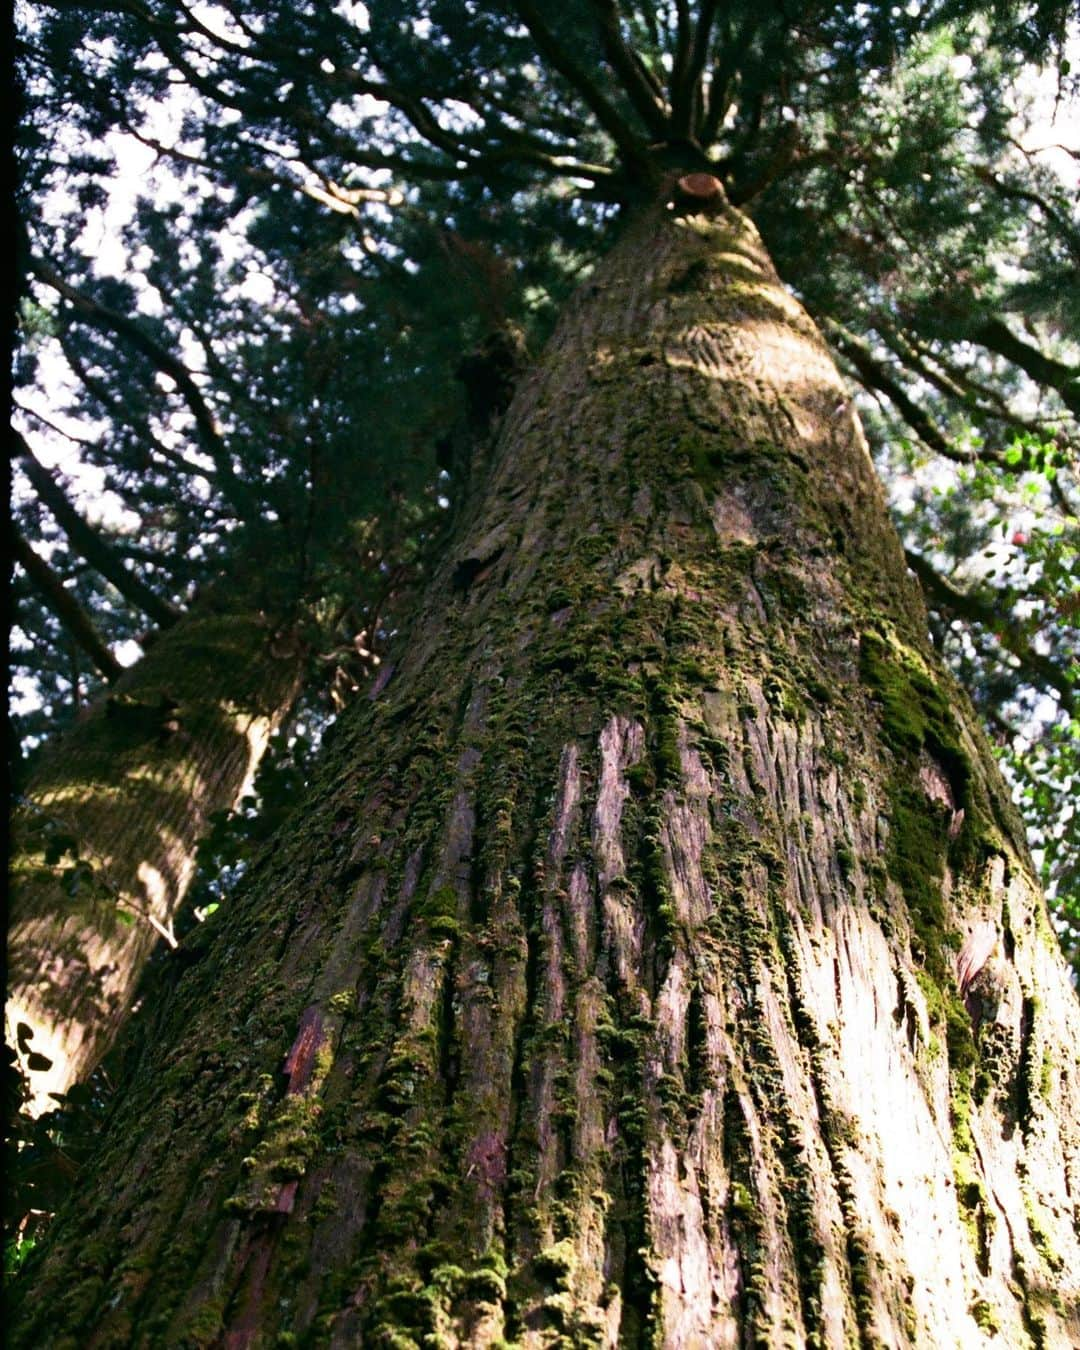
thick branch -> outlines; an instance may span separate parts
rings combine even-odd
[[[800,137],[798,125],[793,122],[784,125],[777,138],[775,147],[769,157],[756,172],[732,188],[729,194],[732,202],[738,205],[744,205],[752,200],[782,176],[796,160]]]
[[[1056,226],[1073,256],[1080,260],[1080,234],[1068,221],[1056,207],[1052,205],[1040,194],[1030,189],[1020,188],[1006,182],[986,167],[980,166],[974,169],[975,176],[981,181],[992,187],[999,195],[1009,199],[1023,201],[1035,206]]]
[[[937,572],[922,555],[905,549],[907,564],[921,582],[929,607],[969,622],[976,623],[995,634],[1004,648],[1017,659],[1023,672],[1035,683],[1049,686],[1057,692],[1060,705],[1071,714],[1075,705],[1075,687],[1070,677],[1047,657],[1034,649],[1019,625],[1003,614],[999,596],[960,591]]]
[[[590,0],[596,14],[607,61],[620,80],[629,99],[644,124],[655,138],[664,140],[670,133],[667,109],[643,74],[640,63],[624,40],[619,27],[618,11],[615,0]]]
[[[530,33],[540,54],[576,89],[592,112],[600,125],[611,137],[629,167],[642,168],[645,162],[643,147],[614,105],[608,100],[597,83],[561,43],[544,20],[540,7],[531,0],[512,0],[512,6]]]
[[[761,23],[760,17],[750,16],[744,20],[737,33],[733,37],[728,31],[721,45],[719,61],[713,69],[706,112],[700,134],[700,140],[703,147],[707,147],[716,139],[727,110],[731,85],[736,73],[743,69],[744,60]]]
[[[879,311],[874,317],[874,326],[886,346],[903,362],[909,365],[944,395],[985,416],[1009,421],[1017,425],[1027,425],[1011,413],[1005,400],[1000,393],[973,379],[968,372],[949,362],[944,356],[915,334],[906,334],[892,325]],[[980,397],[991,402],[993,406],[978,402]]]
[[[958,402],[970,413],[1028,432],[1044,435],[1057,433],[1050,429],[1050,419],[1037,417],[1025,418],[1014,412],[999,391],[974,378],[969,371],[961,367],[913,333],[906,335],[886,323],[876,322],[877,331],[890,350],[942,393]],[[990,457],[983,451],[976,457],[983,459]]]
[[[827,319],[822,322],[829,336],[843,356],[850,362],[862,380],[886,396],[923,443],[930,449],[954,461],[968,463],[971,457],[954,448],[936,425],[914,402],[902,387],[872,355],[866,345],[839,324]]]
[[[134,605],[145,613],[161,627],[168,627],[180,617],[178,611],[160,597],[124,566],[121,560],[110,547],[73,507],[51,471],[38,461],[28,444],[18,431],[12,431],[16,454],[36,493],[63,529],[74,549]]]
[[[674,0],[677,18],[676,27],[676,44],[672,62],[670,85],[673,104],[676,89],[683,81],[685,73],[689,65],[693,38],[693,27],[688,0]]]
[[[702,106],[701,82],[708,55],[712,32],[720,0],[703,0],[687,58],[677,76],[673,70],[672,85],[672,132],[677,137],[695,137],[700,129]]]
[[[955,400],[967,414],[1025,432],[1055,436],[1067,448],[1069,439],[1057,429],[1049,429],[1045,419],[1026,419],[1013,412],[999,392],[972,378],[969,372],[957,366],[914,334],[908,337],[879,318],[876,323],[877,330],[886,346],[902,361],[947,397]],[[1066,514],[1071,512],[1065,481],[1060,475],[1047,482],[1052,499]],[[985,443],[972,453],[972,458],[998,464],[1002,462],[1001,447]]]
[[[122,673],[123,668],[112,654],[95,627],[89,615],[52,569],[29,545],[14,528],[11,533],[12,555],[48,606],[72,638],[89,657],[98,671],[110,682]]]
[[[137,321],[108,307],[76,290],[48,264],[34,258],[31,268],[35,276],[60,294],[90,325],[123,337],[161,372],[173,380],[192,414],[199,434],[200,443],[214,461],[220,488],[233,505],[242,513],[252,505],[250,493],[234,473],[224,442],[212,413],[190,372],[180,359],[149,335]]]
[[[971,339],[1021,368],[1037,383],[1051,386],[1058,392],[1066,406],[1080,416],[1080,373],[1075,369],[1047,356],[1015,335],[1002,320],[994,318],[981,321],[970,332]]]
[[[141,427],[128,423],[126,428],[148,456],[159,456],[173,469],[188,476],[198,476],[209,482],[213,481],[213,471],[187,461],[177,452],[163,445]],[[53,432],[78,445],[97,451],[101,449],[101,442],[73,435],[33,408],[16,401],[13,405],[23,414],[32,418]],[[73,369],[94,396],[113,417],[122,419],[120,401],[110,398],[102,386],[86,377],[83,369],[70,359],[70,355],[65,346],[64,351]],[[156,556],[152,559],[160,567],[162,559]]]

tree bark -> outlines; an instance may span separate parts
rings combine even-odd
[[[775,274],[751,223],[726,207],[704,215],[643,211],[580,293],[508,413],[484,482],[391,680],[338,734],[303,818],[211,922],[121,1096],[96,1163],[27,1272],[19,1344],[226,1346],[832,1346],[1070,1345],[1079,1341],[1077,1228],[1080,1016],[1009,798],[971,711],[927,645],[924,607],[890,523],[854,411],[822,339]]]
[[[140,974],[160,937],[172,938],[172,923],[195,870],[196,849],[212,813],[232,808],[250,784],[270,736],[297,695],[301,653],[273,656],[266,622],[254,615],[214,612],[208,604],[172,627],[87,715],[47,748],[16,813],[12,843],[6,1034],[30,1080],[34,1114],[56,1105],[49,1093],[61,1093],[88,1076],[109,1047],[129,1009]]]

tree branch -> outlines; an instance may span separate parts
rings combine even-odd
[[[619,78],[630,101],[652,137],[665,140],[670,134],[668,109],[644,76],[634,53],[627,45],[620,30],[616,0],[590,0],[602,38],[606,58],[612,69]]]
[[[786,172],[791,165],[796,162],[800,136],[797,122],[783,124],[772,153],[756,173],[729,189],[729,198],[734,205],[742,207],[762,192]]]
[[[614,106],[603,93],[600,87],[559,41],[543,19],[540,7],[531,0],[511,0],[511,5],[531,35],[539,53],[548,61],[552,68],[564,77],[581,96],[596,118],[601,127],[609,134],[629,168],[644,169],[647,164],[643,146]]]
[[[974,378],[971,374],[914,334],[903,334],[888,324],[876,321],[875,326],[885,344],[900,360],[910,364],[919,374],[943,394],[954,399],[968,411],[982,418],[1004,424],[1022,432],[1057,435],[1055,431],[1047,429],[1050,419],[1026,418],[1012,411],[1006,400],[997,390]],[[984,453],[977,458],[987,458]]]
[[[825,318],[823,325],[836,347],[850,363],[864,382],[885,395],[924,444],[933,451],[955,462],[970,463],[972,456],[955,449],[935,424],[915,403],[899,383],[871,353],[866,345],[835,321]]]
[[[1057,227],[1074,257],[1080,260],[1080,232],[1074,229],[1056,208],[1049,204],[1042,195],[1032,190],[1016,187],[1007,183],[984,166],[977,166],[973,171],[976,178],[990,186],[1000,195],[1006,198],[1027,202],[1039,208]]]
[[[141,426],[131,419],[121,401],[113,397],[102,382],[95,379],[89,372],[70,342],[61,335],[60,342],[66,360],[85,387],[107,413],[131,435],[149,458],[158,457],[173,469],[187,476],[202,478],[213,487],[217,487],[217,474],[214,468],[189,462],[178,452],[162,444],[148,428]],[[239,514],[234,511],[225,516],[215,500],[215,509],[219,518],[240,519]],[[23,409],[42,422],[46,421],[39,414],[30,409]],[[160,567],[162,560],[159,556],[156,561]]]
[[[959,590],[937,572],[924,556],[905,549],[906,563],[920,581],[930,607],[965,621],[978,624],[997,636],[1002,646],[1018,660],[1022,669],[1034,684],[1050,685],[1057,693],[1061,706],[1071,714],[1074,710],[1076,689],[1070,677],[1048,658],[1034,649],[1018,624],[1004,613],[999,596]]]
[[[693,27],[688,0],[675,0],[676,18],[676,42],[669,85],[671,92],[671,100],[673,107],[677,91],[682,85],[690,62],[693,39]]]
[[[72,638],[88,656],[98,671],[109,681],[115,680],[124,671],[101,637],[88,614],[44,559],[33,550],[18,531],[12,527],[11,539],[13,559],[23,570],[44,601]]]
[[[713,69],[707,106],[699,139],[704,149],[716,139],[726,113],[731,82],[736,72],[742,69],[744,59],[760,26],[761,18],[757,16],[745,19],[734,38],[729,33],[721,46],[719,61]]]
[[[672,131],[676,137],[695,138],[701,129],[703,94],[701,83],[720,0],[703,0],[694,30],[688,58],[679,79],[672,78]]]
[[[81,293],[72,286],[51,267],[39,259],[32,259],[30,265],[33,274],[61,295],[92,326],[124,337],[162,373],[174,381],[194,419],[202,446],[215,462],[219,487],[235,508],[243,515],[253,504],[250,492],[234,472],[222,437],[212,413],[191,374],[182,361],[148,334],[138,322]]]
[[[1005,400],[998,392],[973,379],[968,372],[958,367],[915,335],[905,335],[886,322],[876,319],[876,328],[886,346],[903,362],[907,364],[941,393],[957,402],[967,414],[1026,433],[1059,435],[1055,432],[1048,432],[1045,423],[1036,419],[1026,419],[1012,412]],[[1072,513],[1065,481],[1059,474],[1048,482],[1048,488],[1054,502],[1066,513]],[[972,459],[997,464],[1002,464],[1002,449],[985,444],[972,454]],[[1070,443],[1067,436],[1060,436],[1061,443],[1067,448]]]
[[[1066,406],[1080,416],[1080,372],[1044,354],[1015,335],[1000,318],[982,320],[970,330],[969,337],[975,342],[1018,366],[1037,383],[1051,386],[1058,392]]]
[[[172,625],[180,616],[178,611],[143,583],[139,577],[129,571],[111,548],[74,508],[51,471],[38,460],[20,432],[13,430],[15,452],[35,491],[66,534],[73,548],[134,605],[163,628]]]

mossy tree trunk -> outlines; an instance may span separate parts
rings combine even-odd
[[[340,732],[303,819],[199,938],[198,950],[116,1107],[98,1160],[28,1274],[19,1344],[272,1346],[835,1346],[1069,1345],[1080,1341],[1077,1232],[1080,1015],[1032,874],[1019,822],[970,710],[927,646],[923,606],[891,526],[854,412],[822,340],[776,277],[751,224],[726,208],[706,216],[644,211],[579,295],[508,413],[481,490],[392,679]]]
[[[272,732],[296,697],[300,675],[300,653],[294,642],[274,656],[267,622],[255,614],[217,611],[207,603],[158,637],[153,647],[111,692],[43,753],[15,818],[10,873],[11,880],[6,1034],[30,1080],[34,1113],[56,1105],[51,1096],[86,1078],[107,1051],[128,1011],[148,957],[162,937],[171,938],[173,920],[194,873],[197,846],[213,813],[232,808],[250,783]]]

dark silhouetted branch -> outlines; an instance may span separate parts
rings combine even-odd
[[[920,581],[929,606],[946,615],[977,624],[996,635],[1002,647],[1017,659],[1023,672],[1034,684],[1052,687],[1057,693],[1059,704],[1071,714],[1075,705],[1075,686],[1068,674],[1047,657],[1034,649],[1019,625],[1003,612],[1001,598],[993,593],[983,594],[972,591],[961,591],[940,575],[922,555],[906,550],[905,555],[909,567]]]
[[[124,338],[160,372],[174,381],[195,421],[200,443],[214,461],[219,488],[240,513],[252,505],[251,494],[234,472],[224,442],[213,415],[191,373],[179,358],[146,332],[138,321],[109,307],[78,291],[45,262],[35,258],[30,264],[34,275],[61,295],[91,325]]]
[[[1045,355],[1037,349],[1016,336],[1000,318],[982,320],[965,335],[975,342],[1018,366],[1037,383],[1051,386],[1058,392],[1067,407],[1080,416],[1080,371]]]
[[[558,39],[545,21],[540,7],[531,0],[511,0],[512,7],[528,30],[540,54],[550,63],[551,67],[565,78],[580,95],[601,126],[612,139],[629,168],[639,169],[645,166],[644,148],[619,112],[602,91],[600,86]]]
[[[123,668],[110,651],[95,627],[89,615],[45,560],[36,553],[14,528],[11,534],[13,558],[25,573],[46,604],[72,638],[88,656],[98,671],[110,682],[122,673]]]
[[[38,460],[21,434],[14,430],[13,435],[16,454],[36,493],[64,531],[74,550],[115,586],[120,593],[161,627],[168,627],[178,619],[179,612],[142,582],[140,578],[126,568],[120,558],[72,505],[53,473]]]
[[[866,345],[840,325],[830,320],[824,320],[824,328],[839,351],[854,368],[861,380],[870,387],[885,395],[919,438],[928,448],[956,462],[969,463],[972,456],[955,448],[923,410],[917,406],[908,394],[882,363],[874,357]]]

